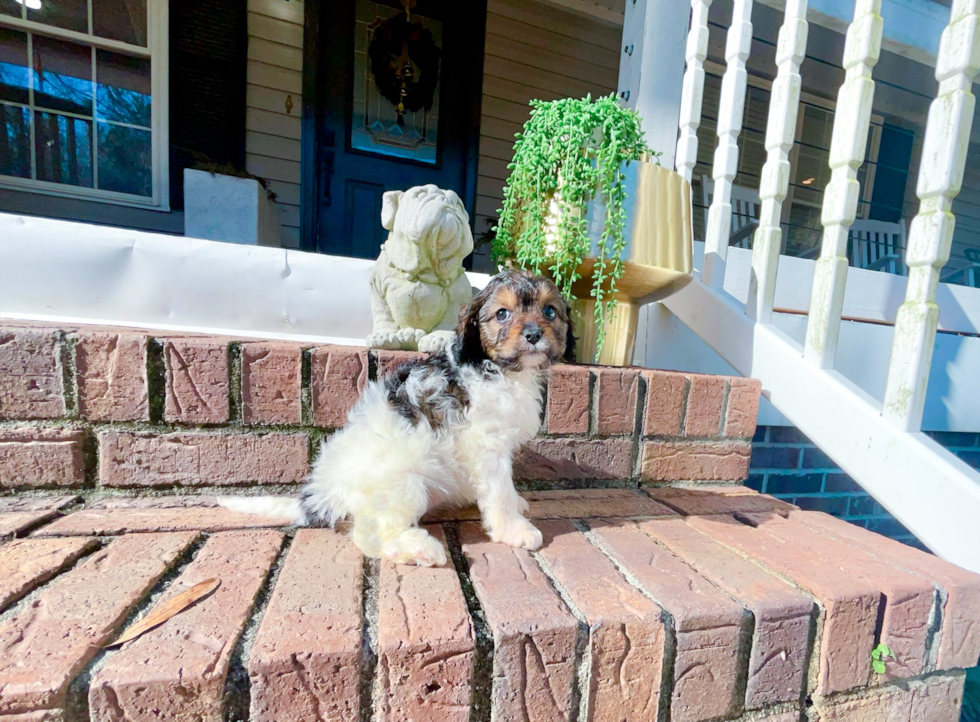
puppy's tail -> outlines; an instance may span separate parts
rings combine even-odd
[[[250,514],[284,518],[289,519],[292,524],[305,525],[306,519],[299,499],[273,496],[255,496],[253,497],[218,497],[218,502],[220,506],[236,511]]]

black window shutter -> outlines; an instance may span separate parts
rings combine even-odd
[[[245,152],[246,68],[247,58],[247,3],[242,0],[170,0],[170,69],[170,172],[171,206],[176,209],[183,209],[183,170],[199,162],[202,157],[219,164],[229,163],[244,168]]]
[[[880,144],[869,215],[869,219],[891,222],[897,222],[902,218],[906,187],[908,180],[914,135],[911,131],[891,125],[885,124],[882,128]]]

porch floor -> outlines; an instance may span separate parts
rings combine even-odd
[[[424,521],[446,545],[452,562],[438,569],[401,566],[364,559],[341,531],[287,528],[281,519],[245,515],[217,506],[215,497],[24,496],[0,498],[0,627],[0,720],[424,720],[655,720],[863,720],[957,722],[963,695],[964,668],[976,664],[980,646],[980,578],[934,557],[818,512],[806,512],[742,486],[685,488],[597,489],[527,492],[529,515],[546,535],[542,550],[528,552],[490,543],[479,527],[475,508],[445,513]],[[178,593],[209,577],[222,582],[215,593],[119,649],[105,649],[124,629]],[[881,642],[891,648],[884,675],[873,672],[871,652]]]

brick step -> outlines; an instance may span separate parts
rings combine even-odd
[[[160,335],[141,330],[0,324],[0,492],[35,490],[205,489],[212,487],[261,485],[281,489],[302,482],[320,439],[340,427],[366,381],[379,377],[416,354],[355,348],[182,335]],[[559,365],[550,372],[541,431],[515,461],[515,478],[527,488],[657,484],[710,480],[734,482],[746,479],[761,387],[755,380],[649,370]]]
[[[534,554],[488,542],[473,508],[443,512],[425,520],[453,560],[442,568],[418,568],[365,560],[342,532],[286,528],[283,520],[232,513],[208,497],[111,498],[86,502],[60,496],[0,501],[0,520],[15,536],[0,547],[0,720],[229,719],[286,722],[321,719],[458,720],[726,720],[785,722],[957,722],[962,701],[964,673],[980,656],[980,578],[925,553],[821,513],[805,511],[740,486],[697,488],[593,489],[526,492],[530,515],[545,534],[545,545]],[[197,582],[214,576],[222,581],[215,594],[116,651],[102,649],[128,625]],[[870,652],[881,642],[894,650],[883,675],[873,672]]]

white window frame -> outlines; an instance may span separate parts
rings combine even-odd
[[[135,207],[170,212],[169,165],[169,102],[168,91],[169,69],[168,44],[169,0],[147,0],[147,46],[143,47],[61,28],[26,19],[26,7],[21,18],[0,14],[0,27],[61,39],[92,47],[150,59],[151,63],[151,125],[152,195],[148,197],[106,190],[5,175],[0,175],[0,188]],[[35,117],[31,115],[31,141],[32,173],[37,172],[34,157]],[[89,28],[92,28],[92,4],[95,0],[88,3]],[[97,120],[93,116],[93,138],[97,144]],[[93,144],[93,169],[97,163],[97,145]],[[25,106],[7,101],[2,101],[6,104]]]

